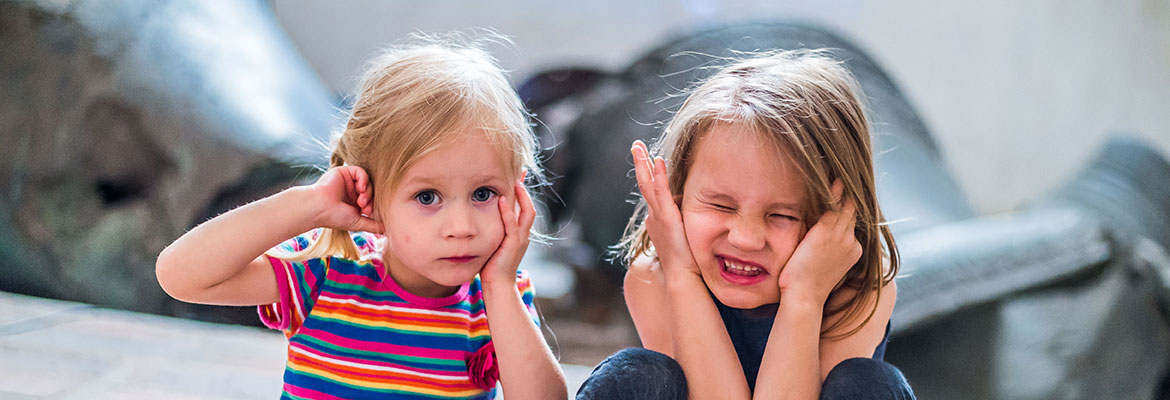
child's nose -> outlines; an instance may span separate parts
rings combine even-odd
[[[737,218],[731,225],[728,234],[728,242],[738,249],[745,251],[753,251],[763,249],[766,243],[764,224],[744,218]]]
[[[477,233],[474,222],[471,208],[466,206],[460,207],[459,206],[449,208],[447,217],[445,220],[443,234],[445,238],[463,239],[475,237]]]

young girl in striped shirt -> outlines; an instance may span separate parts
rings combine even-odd
[[[476,41],[420,38],[415,43],[390,50],[370,62],[345,127],[332,141],[331,167],[312,185],[294,187],[228,212],[192,229],[165,249],[157,260],[157,278],[168,294],[185,302],[227,305],[257,305],[264,324],[284,332],[289,342],[282,398],[493,399],[497,380],[510,398],[567,398],[563,375],[539,331],[531,281],[518,266],[527,246],[535,212],[523,181],[541,174],[535,158],[535,141],[521,102],[492,57]]]

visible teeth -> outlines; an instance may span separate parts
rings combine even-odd
[[[729,261],[730,260],[725,260],[724,263],[726,267],[729,271],[741,273],[746,274],[753,274],[761,272],[761,268],[753,266],[748,265],[744,265]]]

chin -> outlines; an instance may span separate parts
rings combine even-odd
[[[723,304],[732,308],[745,309],[753,309],[768,304],[779,303],[778,296],[774,298],[760,293],[754,293],[743,290],[731,290],[723,288],[721,289],[713,289],[712,291],[717,299]]]

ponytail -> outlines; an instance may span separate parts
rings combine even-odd
[[[357,245],[353,240],[349,231],[327,228],[321,228],[316,240],[311,240],[309,245],[305,249],[290,253],[272,255],[276,257],[288,260],[302,260],[335,256],[348,259],[358,260],[362,257]],[[345,164],[342,154],[343,150],[339,144],[335,144],[330,157],[330,168],[338,167]]]

